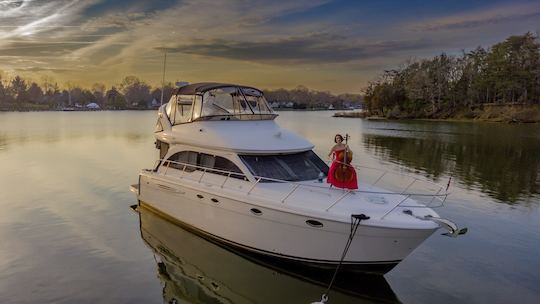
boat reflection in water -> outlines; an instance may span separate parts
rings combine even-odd
[[[331,278],[328,274],[316,276],[312,273],[306,278],[306,273],[292,272],[277,265],[266,264],[252,257],[242,256],[226,248],[208,241],[165,218],[139,205],[140,227],[142,238],[153,250],[157,259],[159,277],[162,282],[164,302],[171,303],[186,301],[192,303],[310,303],[319,300]],[[339,275],[329,295],[331,303],[365,303],[378,302],[393,303],[400,302],[383,276],[365,275],[356,274],[354,280]]]

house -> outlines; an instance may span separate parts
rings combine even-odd
[[[100,106],[96,103],[93,102],[88,104],[87,103],[86,108],[89,110],[100,110]]]

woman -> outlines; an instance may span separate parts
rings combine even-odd
[[[327,156],[333,160],[328,173],[327,182],[335,187],[349,189],[358,189],[356,173],[354,169],[350,164],[352,157],[352,153],[347,145],[343,143],[343,136],[339,134],[336,134],[334,140],[335,144]],[[347,159],[345,159],[345,155],[347,155]]]

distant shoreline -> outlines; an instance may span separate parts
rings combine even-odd
[[[78,110],[73,110],[51,109],[22,109],[18,110],[12,109],[0,109],[0,112],[32,112],[94,112],[115,111],[156,111],[159,109],[98,109],[100,110],[94,109],[88,110],[84,109]]]
[[[381,116],[373,115],[367,111],[365,112],[354,111],[350,112],[337,112],[332,117],[345,118],[362,118],[368,120],[413,120],[436,121],[472,122],[484,122],[507,123],[540,123],[540,105],[534,104],[530,105],[522,104],[486,104],[481,106],[470,109],[464,109],[457,111],[451,115],[442,116],[422,117],[413,117],[400,113],[390,116]]]
[[[0,109],[0,112],[91,112],[114,111],[158,111],[158,108],[152,109],[145,109],[129,108],[127,109],[98,109],[100,110],[94,109],[90,110],[84,109],[67,110],[57,109],[19,109],[21,110],[13,109]],[[306,111],[304,112],[321,111],[354,111],[351,109],[323,109],[319,108],[313,109],[305,109],[283,108],[277,108],[273,111],[283,112],[294,111],[299,112]]]

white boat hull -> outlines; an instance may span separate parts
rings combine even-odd
[[[196,189],[182,184],[159,181],[142,174],[140,178],[138,198],[140,202],[153,210],[163,214],[207,238],[242,252],[295,263],[301,265],[332,269],[338,264],[351,230],[351,223],[315,218],[260,206],[252,203],[217,195],[200,188]],[[415,229],[393,228],[367,225],[361,222],[341,268],[345,271],[364,271],[382,273],[389,271],[431,235],[438,228]],[[324,226],[317,228],[305,223],[309,220],[319,221]],[[260,214],[252,213],[251,208],[260,210]]]

